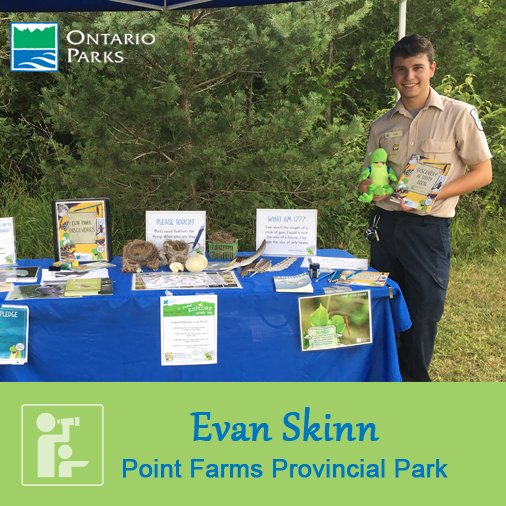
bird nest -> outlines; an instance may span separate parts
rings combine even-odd
[[[160,266],[159,252],[157,248],[153,243],[141,240],[135,240],[125,244],[123,251],[123,266],[122,271],[128,273],[134,273],[143,266],[145,266],[152,270],[158,270]]]
[[[184,266],[188,258],[190,246],[187,242],[176,240],[168,240],[164,242],[161,252],[160,250],[160,259],[161,265],[169,265],[176,262],[180,263]]]

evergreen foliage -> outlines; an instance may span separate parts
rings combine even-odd
[[[6,216],[22,212],[12,199],[17,195],[46,211],[51,198],[110,196],[113,206],[115,255],[128,239],[143,238],[145,210],[207,210],[209,232],[225,230],[240,238],[242,250],[254,249],[255,208],[318,208],[318,247],[343,247],[363,256],[368,248],[361,238],[370,208],[356,201],[356,187],[363,160],[368,129],[371,121],[395,103],[395,93],[388,69],[388,51],[397,38],[398,4],[389,0],[316,0],[309,2],[237,8],[163,12],[4,14],[0,23],[0,155],[2,214]],[[433,83],[440,93],[473,103],[479,110],[494,156],[494,183],[463,200],[456,217],[462,246],[455,249],[458,254],[471,246],[462,225],[493,219],[500,237],[506,205],[506,117],[504,89],[504,1],[408,1],[408,33],[418,32],[434,41],[437,65]],[[56,73],[9,73],[9,23],[13,21],[60,22],[60,71]],[[155,44],[105,44],[100,34],[155,34]],[[74,45],[65,40],[70,30],[79,30],[99,41]],[[18,253],[23,256],[52,256],[50,240],[44,255],[27,247]],[[122,51],[123,63],[103,62],[117,51]]]

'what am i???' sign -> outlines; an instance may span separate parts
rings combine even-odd
[[[11,72],[57,72],[59,69],[59,44],[58,40],[59,32],[59,23],[11,23],[11,37],[10,41],[11,53],[10,68]]]
[[[259,248],[264,239],[266,242],[266,248],[264,254],[274,256],[280,255],[297,256],[309,256],[316,255],[317,251],[316,245],[317,235],[317,210],[281,209],[257,209],[256,234],[256,247]]]

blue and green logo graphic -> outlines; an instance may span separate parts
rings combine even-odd
[[[24,404],[22,408],[22,436],[21,440],[22,484],[26,486],[101,486],[103,482],[104,429],[102,405],[55,405],[42,404],[34,405]]]
[[[59,23],[11,23],[11,71],[15,72],[19,71],[24,72],[54,72],[58,71],[59,42],[58,44],[59,27]]]

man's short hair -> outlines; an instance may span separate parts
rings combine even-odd
[[[417,34],[414,34],[409,36],[405,36],[392,47],[390,51],[390,68],[393,69],[394,62],[395,58],[399,56],[403,58],[413,57],[422,54],[427,54],[430,66],[434,61],[434,49],[431,43],[428,39]]]

